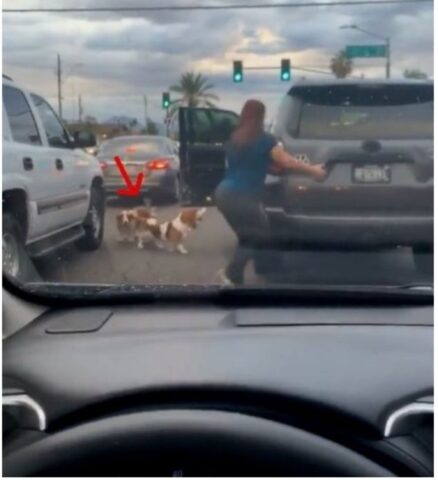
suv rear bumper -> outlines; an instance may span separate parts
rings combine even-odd
[[[275,240],[285,244],[313,245],[349,248],[364,248],[380,246],[433,246],[433,215],[416,216],[350,216],[287,214],[282,209],[266,208],[270,221],[273,235]]]

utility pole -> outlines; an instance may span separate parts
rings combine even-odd
[[[390,38],[388,37],[386,37],[386,77],[388,80],[391,76],[391,47]]]
[[[58,97],[58,114],[61,120],[62,120],[62,96],[61,85],[62,79],[61,62],[61,58],[59,52],[57,55],[57,77]]]
[[[80,94],[78,97],[78,122],[81,123],[82,123],[83,108],[82,103],[82,98]]]
[[[144,108],[145,124],[145,130],[147,134],[148,128],[148,122],[147,105],[147,97],[145,94],[143,97],[144,104]]]
[[[169,137],[170,133],[170,123],[171,121],[169,113],[169,107],[167,107],[166,110],[165,122],[166,128],[166,136]]]

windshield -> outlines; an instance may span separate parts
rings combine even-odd
[[[82,296],[123,291],[126,296],[136,289],[160,289],[171,286],[189,292],[192,288],[218,291],[253,288],[277,292],[310,287],[317,289],[429,289],[433,283],[434,109],[433,0],[311,0],[307,1],[161,0],[77,0],[3,0],[3,197],[2,266],[6,277],[35,293],[73,291]]]

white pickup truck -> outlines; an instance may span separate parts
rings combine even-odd
[[[77,134],[72,138],[50,105],[43,98],[20,87],[7,77],[3,76],[3,226],[2,243],[3,255],[3,272],[24,282],[31,265],[29,258],[42,256],[61,246],[74,242],[80,249],[91,250],[98,249],[102,242],[104,226],[105,198],[102,170],[96,158],[86,153],[82,148],[94,146],[96,140],[92,134]]]

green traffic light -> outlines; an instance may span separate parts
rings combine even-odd
[[[239,83],[243,82],[243,62],[239,60],[237,60],[233,62],[233,80],[235,83]]]
[[[168,92],[164,92],[162,95],[162,108],[164,109],[168,109],[170,106],[171,105],[170,96]]]
[[[280,77],[281,81],[290,81],[291,79],[291,67],[290,60],[288,59],[282,59],[281,62]]]

